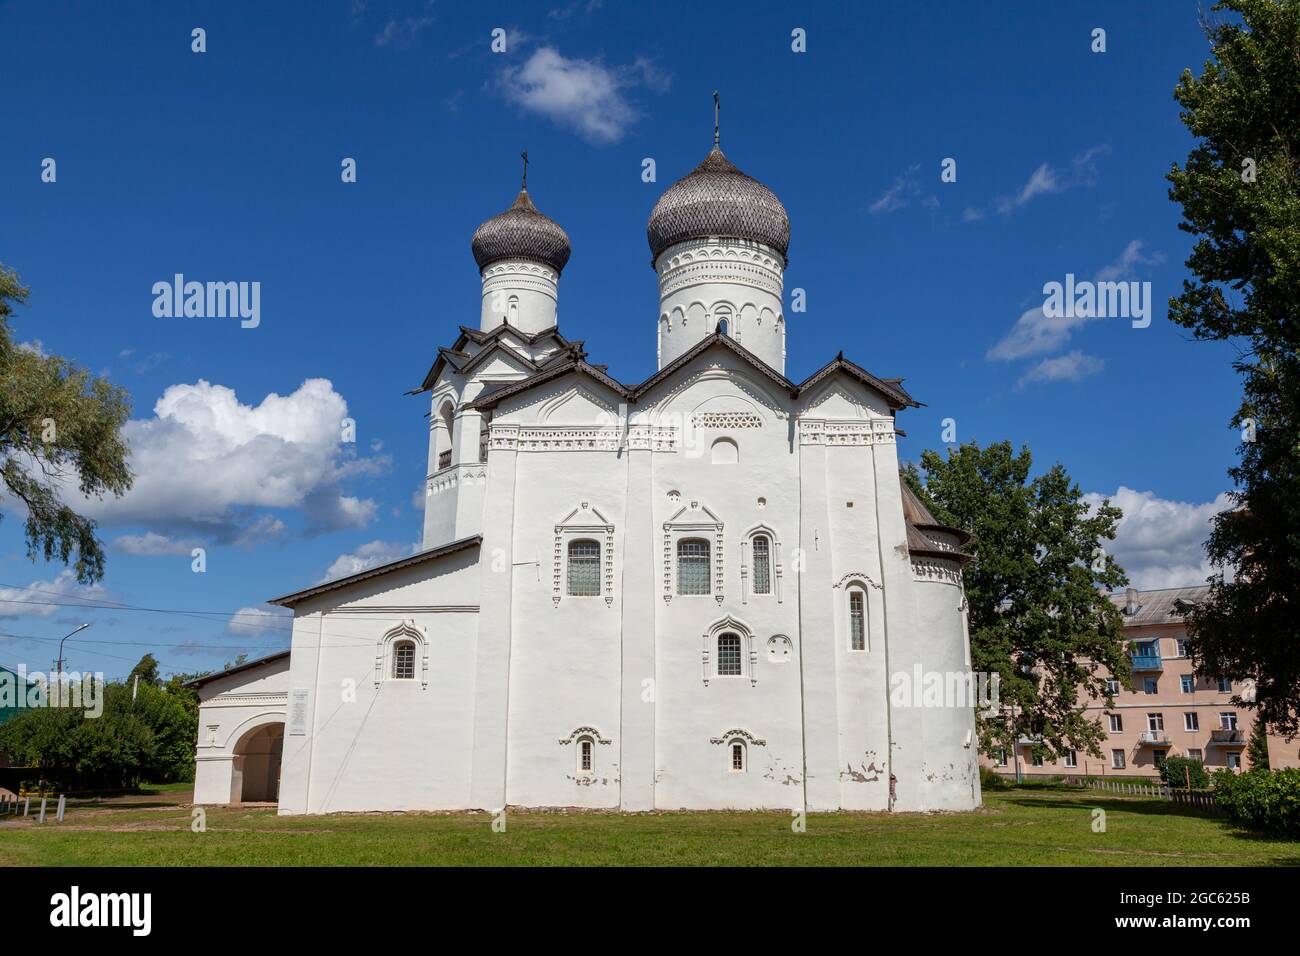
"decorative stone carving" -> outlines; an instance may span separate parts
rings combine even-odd
[[[589,736],[597,743],[603,745],[608,745],[612,743],[611,739],[603,737],[595,727],[585,725],[576,728],[566,737],[558,738],[558,743],[562,745],[568,745],[573,743],[582,736]]]
[[[743,740],[750,745],[759,747],[766,746],[766,740],[756,737],[744,729],[738,728],[732,728],[717,736],[710,738],[710,743],[716,745],[725,744],[737,739]]]

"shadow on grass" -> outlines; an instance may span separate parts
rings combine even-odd
[[[1154,798],[1124,797],[1093,791],[1080,790],[1076,788],[1070,791],[1078,795],[1076,799],[1045,799],[1025,794],[1010,793],[1002,795],[1002,799],[1021,807],[1048,809],[1093,809],[1102,804],[1118,804],[1120,809],[1134,813],[1163,816],[1191,817],[1216,820],[1227,823],[1225,818],[1211,810]]]

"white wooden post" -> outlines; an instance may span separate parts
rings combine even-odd
[[[63,822],[64,818],[66,803],[66,794],[61,794],[58,801],[56,818],[59,823]]]
[[[38,824],[43,824],[45,821],[47,797],[42,796],[38,819]]]

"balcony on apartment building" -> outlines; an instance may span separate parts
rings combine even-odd
[[[1162,730],[1148,730],[1140,733],[1138,741],[1139,746],[1161,746],[1170,744],[1170,739],[1166,731]]]
[[[1158,652],[1135,652],[1130,655],[1132,672],[1149,672],[1154,671],[1158,672],[1163,670],[1163,660]]]
[[[1209,744],[1227,747],[1245,746],[1245,735],[1241,729],[1231,728],[1233,729],[1212,729]]]

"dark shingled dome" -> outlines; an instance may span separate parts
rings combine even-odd
[[[503,259],[526,259],[543,263],[561,272],[570,257],[571,249],[567,234],[557,223],[537,210],[526,190],[521,190],[513,204],[504,212],[485,221],[474,233],[471,243],[472,252],[480,270],[493,262]]]
[[[647,228],[647,235],[653,259],[670,246],[683,241],[701,238],[738,238],[760,242],[775,249],[786,258],[790,235],[789,220],[784,206],[770,189],[741,171],[725,157],[717,145],[695,169],[664,192],[652,209]]]

